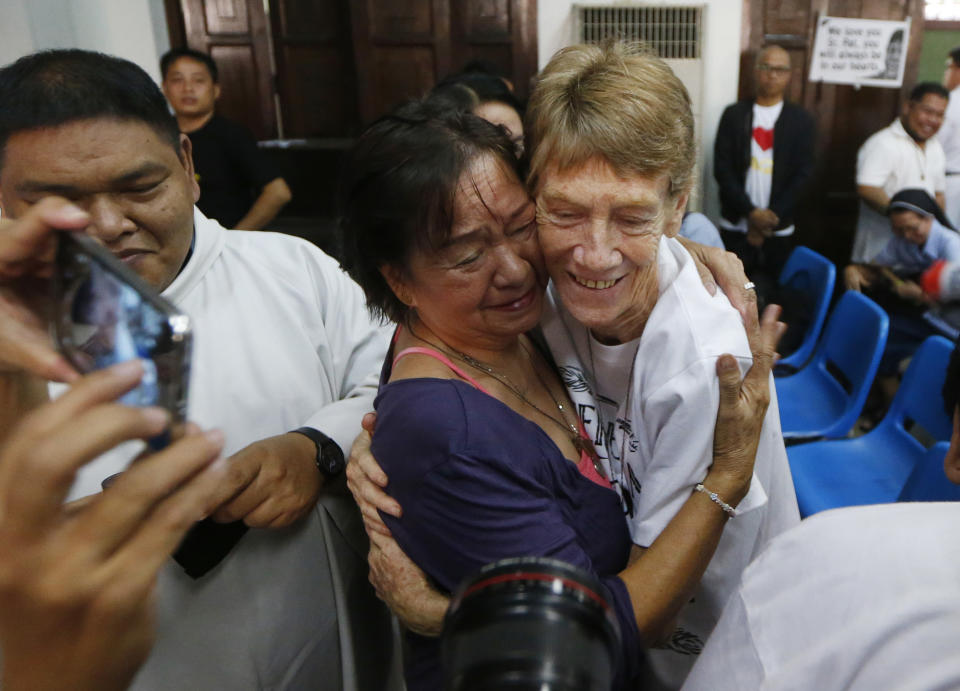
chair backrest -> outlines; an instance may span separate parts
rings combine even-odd
[[[960,485],[956,485],[948,480],[944,471],[943,461],[949,446],[949,442],[939,442],[927,450],[923,457],[918,461],[899,496],[898,501],[905,502],[928,501],[960,501]]]
[[[837,422],[837,428],[848,430],[852,428],[863,407],[886,344],[889,327],[889,319],[886,313],[873,301],[856,291],[848,291],[843,294],[830,315],[810,366],[816,366],[825,371],[847,392],[848,400],[844,414]]]
[[[941,336],[929,336],[913,355],[895,396],[881,425],[895,425],[902,429],[911,423],[919,425],[930,439],[937,441],[948,441],[952,432],[952,417],[946,413],[941,392],[950,356],[954,346],[949,340]]]
[[[804,312],[795,316],[806,322],[806,328],[800,345],[791,353],[777,362],[781,366],[799,368],[809,359],[814,350],[823,326],[834,289],[836,277],[836,269],[831,261],[814,251],[804,246],[796,246],[787,261],[778,280],[781,296],[799,296],[802,300],[789,300]],[[784,304],[785,313],[783,317],[789,324],[792,316],[786,313],[792,310]]]

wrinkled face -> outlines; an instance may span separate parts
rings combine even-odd
[[[8,139],[0,172],[0,206],[3,216],[16,218],[45,196],[56,195],[67,198],[90,214],[91,222],[85,232],[125,262],[153,287],[161,291],[170,284],[183,264],[191,243],[193,228],[193,205],[199,195],[193,172],[188,139],[181,134],[181,151],[177,150],[150,126],[138,121],[99,118],[77,121],[56,127],[17,132]]]
[[[787,52],[778,48],[770,48],[761,53],[758,60],[755,73],[757,88],[757,95],[764,98],[782,98],[790,79],[791,71],[790,59]]]
[[[921,141],[925,141],[936,134],[942,124],[948,100],[936,94],[928,93],[919,101],[908,101],[904,106],[904,124],[909,132]]]
[[[220,86],[215,84],[207,67],[201,62],[188,57],[181,57],[173,62],[163,79],[162,89],[177,116],[202,116],[212,113],[220,93]]]
[[[958,86],[960,86],[960,67],[952,59],[948,57],[945,63],[945,69],[943,79],[943,85],[946,89],[951,91]]]
[[[890,216],[891,228],[895,235],[921,247],[925,244],[929,236],[932,225],[932,217],[923,215],[909,210],[893,211]]]
[[[592,330],[597,337],[609,343],[624,342],[639,336],[658,295],[656,263],[659,241],[662,234],[672,238],[678,231],[687,199],[686,193],[670,198],[668,175],[620,177],[604,158],[594,157],[579,167],[562,171],[551,165],[546,169],[536,196],[540,242],[549,274],[565,306],[576,319]]]
[[[474,110],[473,114],[494,124],[503,126],[507,131],[513,143],[518,156],[523,154],[523,125],[519,113],[507,104],[494,101],[479,104]]]
[[[534,206],[525,189],[513,171],[489,154],[478,157],[460,178],[456,194],[454,223],[447,244],[435,252],[416,251],[403,270],[384,268],[384,275],[399,299],[416,310],[418,318],[447,344],[461,350],[476,352],[476,348],[499,349],[536,325],[539,320],[547,280],[537,239]]]

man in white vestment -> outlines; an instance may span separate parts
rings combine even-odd
[[[358,434],[361,414],[370,409],[389,335],[367,315],[361,290],[322,252],[303,240],[271,233],[228,231],[193,207],[198,195],[188,139],[180,134],[159,89],[142,70],[126,60],[71,49],[30,55],[0,71],[0,207],[4,218],[17,218],[46,196],[66,197],[90,216],[85,231],[192,318],[194,333],[188,418],[224,432],[228,470],[209,508],[212,528],[192,558],[192,569],[170,561],[159,577],[156,646],[131,686],[136,689],[208,688],[243,689],[383,688],[391,652],[388,619],[366,581],[366,545],[360,517],[342,481],[343,448]],[[68,498],[74,500],[100,491],[102,480],[125,469],[140,447],[131,444],[103,455],[80,472]],[[0,380],[4,400],[15,400],[22,373],[3,371]],[[232,524],[233,545],[216,525]],[[362,651],[364,665],[354,664],[353,650]],[[27,404],[6,407],[7,418]]]

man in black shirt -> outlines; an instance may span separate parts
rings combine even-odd
[[[215,103],[220,91],[216,64],[209,55],[189,49],[174,49],[161,58],[162,88],[174,111],[179,127],[191,140],[195,168],[201,194],[197,205],[204,214],[219,221],[227,228],[260,229],[270,222],[291,198],[291,193],[286,183],[262,156],[251,133],[241,125],[215,114]]]

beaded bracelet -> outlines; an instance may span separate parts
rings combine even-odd
[[[725,512],[731,518],[737,515],[735,508],[723,501],[716,492],[709,491],[701,482],[695,486],[695,491],[697,491],[705,494]]]

